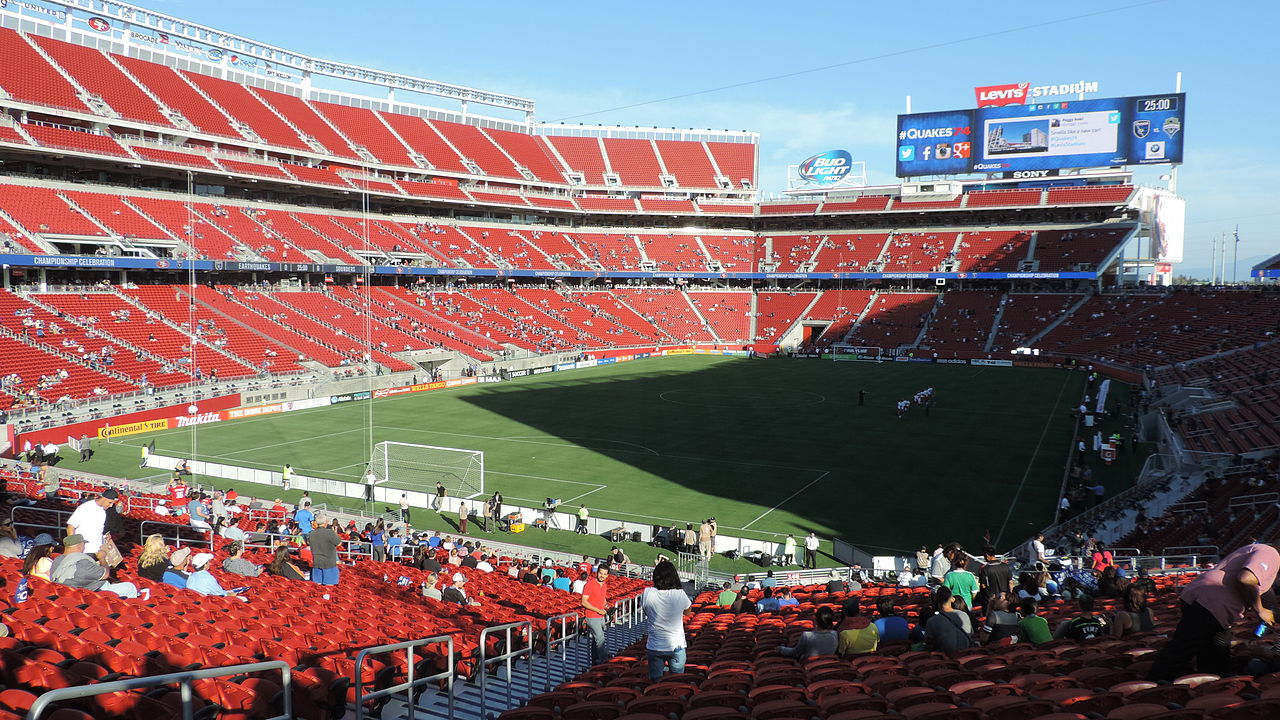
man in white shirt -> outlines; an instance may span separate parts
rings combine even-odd
[[[81,535],[85,541],[85,547],[84,552],[91,554],[97,553],[102,544],[106,517],[106,508],[116,504],[119,499],[119,495],[115,489],[107,489],[99,497],[80,505],[67,520],[67,535]]]
[[[817,551],[820,544],[815,532],[811,532],[805,540],[805,549],[806,553],[805,562],[805,568],[816,568],[817,556]]]
[[[366,486],[365,491],[365,498],[366,502],[372,502],[374,499],[374,489],[377,479],[374,471],[370,468],[365,477],[365,482]]]
[[[487,573],[494,572],[494,567],[489,561],[488,556],[482,556],[480,560],[477,561],[476,569]]]

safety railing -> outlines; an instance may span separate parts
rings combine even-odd
[[[1204,501],[1190,501],[1178,503],[1168,507],[1167,512],[1172,513],[1203,513],[1208,511],[1208,504]]]
[[[212,549],[214,545],[213,533],[209,531],[203,531],[188,525],[152,520],[140,522],[140,542],[145,543],[149,534],[158,534],[167,542],[177,546],[186,545],[207,545]],[[148,533],[148,526],[162,528],[160,533]],[[166,529],[173,533],[166,535]]]
[[[558,649],[561,662],[560,666],[563,672],[560,681],[568,679],[572,674],[568,667],[569,657],[568,651],[571,642],[576,645],[581,633],[578,613],[568,612],[550,617],[546,621],[546,629],[545,633],[546,643],[545,653],[549,660]],[[544,691],[549,691],[552,686],[552,663],[547,662],[544,682]],[[555,632],[558,625],[559,633]]]
[[[120,692],[126,692],[141,688],[178,684],[181,698],[183,720],[193,720],[195,714],[193,684],[197,680],[279,670],[282,677],[282,713],[262,720],[293,720],[291,669],[287,663],[279,660],[209,668],[169,674],[60,688],[46,691],[39,695],[26,715],[27,720],[39,720],[55,703]]]
[[[1253,508],[1259,506],[1268,506],[1275,505],[1280,499],[1280,494],[1273,492],[1239,496],[1231,499],[1228,504],[1228,509],[1235,510],[1245,508]]]
[[[10,521],[15,527],[25,527],[45,531],[49,531],[56,536],[62,532],[67,525],[66,521],[74,511],[52,508],[47,508],[19,505],[10,509]],[[24,515],[30,512],[38,517],[42,515],[52,515],[52,523],[35,522],[17,519],[20,513]]]
[[[1164,548],[1161,555],[1162,561],[1161,568],[1171,565],[1184,564],[1195,566],[1205,562],[1215,562],[1221,557],[1220,548],[1215,545],[1203,545],[1201,546],[1180,546]]]
[[[403,692],[407,697],[406,718],[413,720],[417,714],[415,695],[418,688],[427,683],[445,680],[448,711],[447,717],[451,720],[454,716],[453,678],[455,661],[453,637],[448,635],[439,635],[421,639],[366,648],[356,656],[354,694],[355,720],[364,720],[366,703]],[[405,650],[407,666],[405,682],[368,693],[364,692],[364,661],[369,655],[393,652]],[[416,647],[444,643],[447,649],[445,670],[430,676],[417,677]]]
[[[532,621],[519,621],[486,628],[480,633],[479,644],[479,688],[481,716],[487,718],[488,708],[487,701],[490,663],[502,662],[506,674],[504,708],[512,707],[512,659],[523,657],[527,659],[527,687],[531,693],[533,686],[532,639]],[[502,633],[503,653],[492,657],[488,655],[488,638]],[[516,629],[522,642],[519,647],[513,641],[513,633]]]

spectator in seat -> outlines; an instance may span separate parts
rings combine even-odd
[[[735,601],[731,605],[729,610],[733,613],[750,613],[754,614],[758,612],[757,604],[749,598],[749,594],[750,590],[744,586],[737,593]]]
[[[526,563],[520,578],[521,582],[534,585],[539,584],[539,576],[531,563]]]
[[[777,651],[784,656],[805,659],[809,658],[836,654],[839,641],[838,635],[834,628],[834,613],[829,606],[824,605],[819,607],[815,614],[813,630],[805,631],[801,634],[795,646],[780,645]]]
[[[1108,622],[1105,617],[1094,613],[1095,603],[1093,597],[1087,594],[1081,594],[1078,600],[1081,613],[1061,623],[1054,633],[1054,639],[1068,639],[1078,642],[1088,641],[1100,638],[1109,633]]]
[[[764,578],[760,582],[761,588],[774,588],[777,586],[777,582],[772,570],[768,570]]]
[[[556,578],[552,582],[552,587],[559,590],[570,591],[572,587],[572,583],[568,577],[567,572],[563,569],[558,569]]]
[[[1006,640],[1018,642],[1020,630],[1020,619],[1017,613],[1009,610],[1009,592],[997,591],[991,595],[986,607],[986,613],[982,627],[982,631],[986,644],[996,644]]]
[[[132,583],[113,583],[108,581],[110,569],[102,565],[86,552],[86,539],[78,534],[67,535],[64,541],[65,553],[54,560],[50,566],[49,575],[52,582],[72,587],[88,589],[94,591],[108,591],[125,598],[136,598],[139,593],[137,587]]]
[[[180,588],[185,588],[189,578],[190,572],[189,564],[192,551],[189,547],[182,547],[174,551],[169,558],[169,566],[162,575],[162,582]]]
[[[833,569],[829,574],[826,589],[827,593],[845,592],[848,586],[837,571]]]
[[[244,545],[240,542],[233,542],[228,547],[229,556],[222,563],[223,570],[232,574],[248,577],[257,577],[262,573],[262,568],[244,558]]]
[[[186,589],[203,595],[216,596],[236,596],[224,589],[208,568],[215,556],[210,553],[198,553],[191,560],[192,573],[188,579]]]
[[[1275,625],[1274,612],[1263,605],[1262,597],[1275,583],[1280,556],[1275,547],[1254,542],[1231,553],[1212,569],[1204,572],[1181,591],[1180,600],[1181,617],[1173,635],[1157,656],[1148,677],[1156,680],[1173,679],[1185,673],[1190,662],[1194,657],[1197,672],[1226,675],[1230,668],[1231,627],[1242,620],[1247,612],[1253,613],[1262,624]]]
[[[799,607],[799,601],[793,595],[789,587],[778,588],[774,595],[778,598],[778,603],[779,609],[787,607]]]
[[[845,600],[842,605],[843,619],[837,628],[838,640],[836,654],[843,656],[858,655],[877,651],[880,640],[879,632],[875,624],[863,615],[857,597],[852,597]]]
[[[157,582],[164,582],[164,575],[170,566],[168,549],[161,535],[153,534],[147,537],[137,562],[137,574],[141,577]]]
[[[25,548],[23,543],[19,538],[13,525],[9,518],[0,518],[0,556],[4,557],[17,558],[23,557]]]
[[[928,649],[942,652],[952,655],[971,646],[972,627],[970,618],[966,613],[956,610],[954,606],[954,595],[949,588],[943,586],[936,589],[934,596],[934,615],[928,619],[925,629],[925,639]]]
[[[466,576],[459,572],[453,575],[452,580],[452,585],[442,593],[442,601],[447,602],[456,603],[462,605],[478,605],[479,603],[471,599],[467,596],[465,586],[467,582]]]
[[[910,627],[907,620],[896,612],[896,597],[888,596],[882,596],[877,603],[877,610],[879,617],[874,623],[879,636],[879,642],[884,644],[909,642]]]
[[[1053,641],[1054,637],[1049,628],[1047,620],[1038,614],[1038,604],[1035,599],[1029,597],[1021,600],[1019,607],[1019,614],[1021,618],[1019,622],[1019,636],[1020,640],[1034,644],[1039,645]]]
[[[34,539],[34,543],[24,559],[22,570],[23,576],[37,577],[47,581],[51,579],[49,573],[53,558],[51,557],[55,547],[55,539],[47,533],[40,533]]]
[[[292,580],[307,580],[307,575],[290,559],[290,551],[288,545],[280,545],[275,550],[273,558],[266,568],[268,574]]]
[[[691,612],[691,602],[683,589],[677,570],[671,562],[662,561],[656,566],[653,573],[653,586],[645,589],[641,600],[645,615],[647,635],[646,652],[648,659],[649,680],[658,683],[667,668],[673,673],[684,673],[686,641],[683,617]]]
[[[1113,637],[1120,638],[1133,633],[1150,632],[1154,629],[1155,615],[1147,604],[1147,596],[1146,589],[1137,583],[1132,583],[1125,588],[1122,598],[1122,607],[1115,612],[1111,625]]]
[[[737,598],[737,594],[732,588],[732,583],[725,581],[722,586],[722,591],[718,594],[716,605],[722,607],[730,607]]]
[[[426,579],[423,583],[422,588],[422,593],[423,597],[433,599],[441,602],[443,598],[442,592],[438,589],[439,577],[438,572],[429,572]]]
[[[757,603],[757,612],[761,613],[770,612],[776,612],[779,607],[779,600],[775,595],[774,587],[765,586],[762,591],[762,597]]]
[[[419,546],[415,566],[420,570],[439,573],[442,569],[442,567],[436,558],[434,549],[429,545]]]
[[[1105,544],[1099,541],[1091,558],[1092,562],[1091,566],[1094,571],[1101,573],[1113,564],[1113,555],[1111,551],[1106,548]]]

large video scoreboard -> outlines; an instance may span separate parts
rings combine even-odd
[[[903,115],[898,115],[897,177],[977,173],[1007,173],[1068,168],[1180,163],[1183,155],[1185,110],[1185,93],[1074,101],[1049,102]]]

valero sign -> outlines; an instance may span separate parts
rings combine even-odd
[[[846,150],[832,150],[810,157],[801,163],[798,170],[799,176],[808,182],[819,185],[831,185],[837,183],[849,173],[852,167],[852,157]]]

